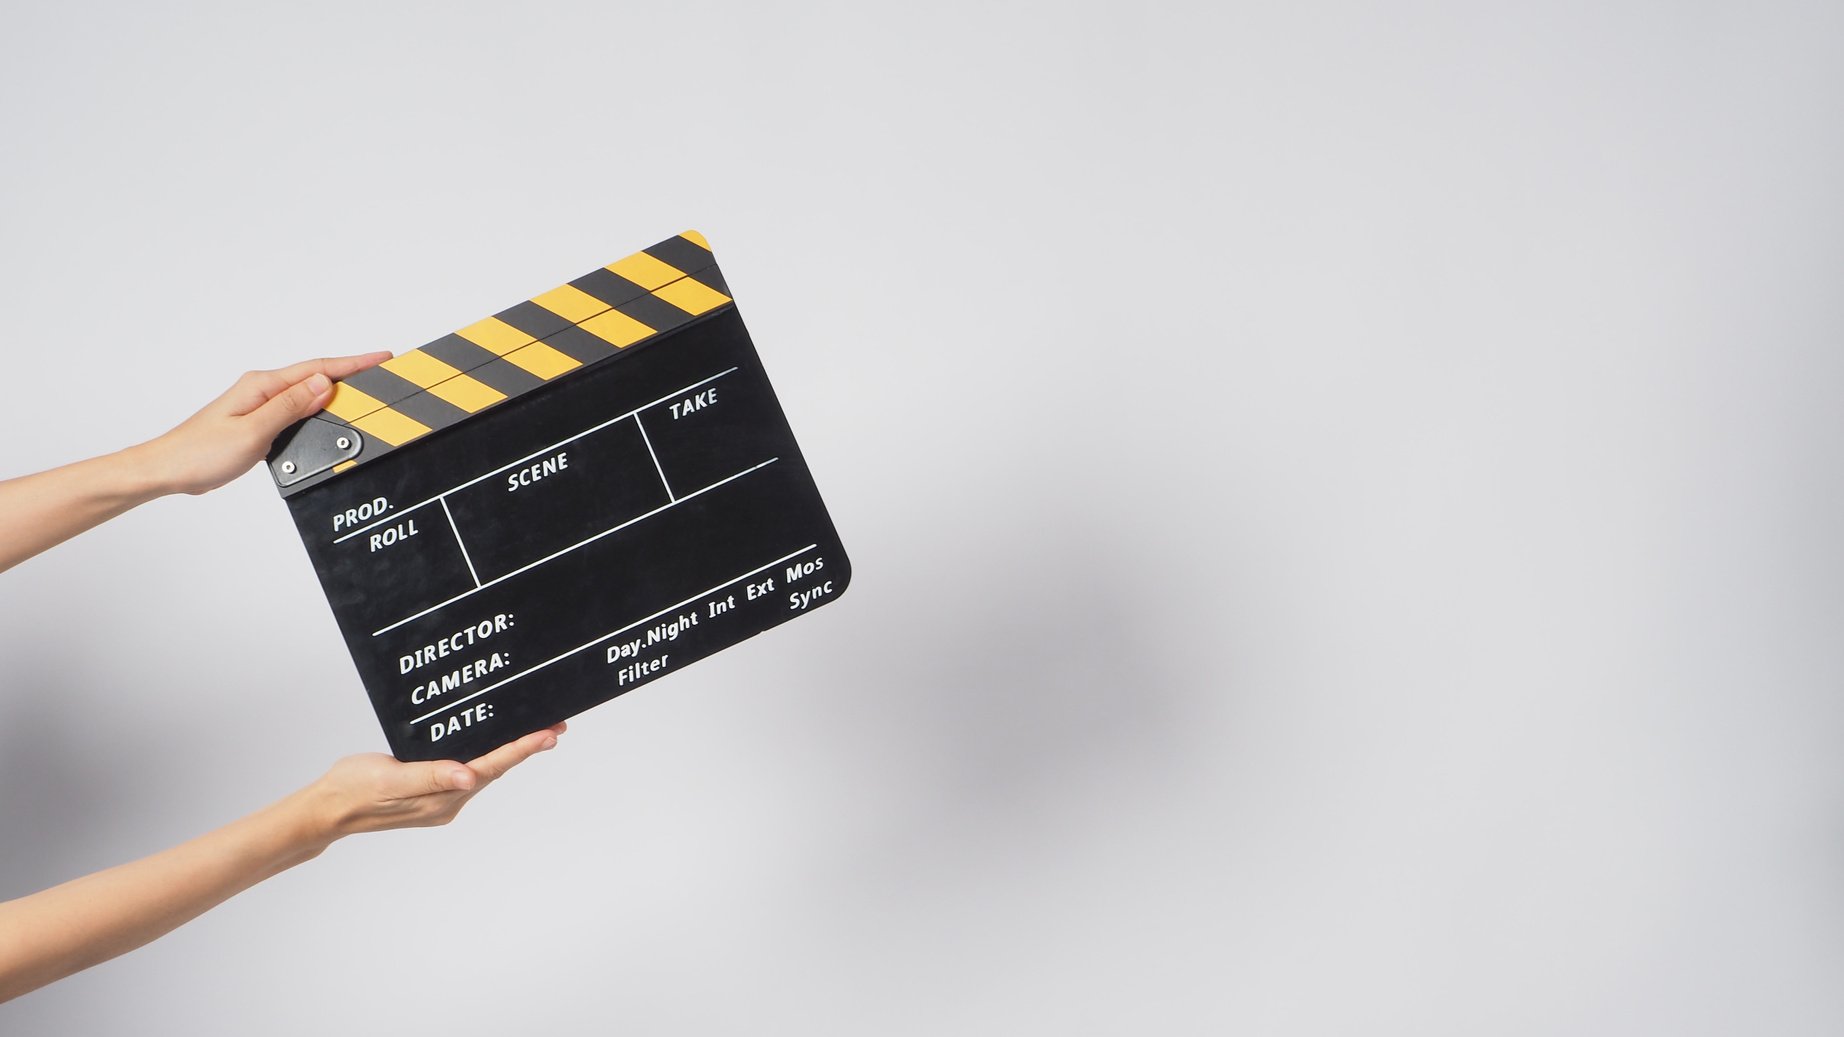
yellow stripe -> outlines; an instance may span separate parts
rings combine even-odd
[[[506,399],[506,395],[421,350],[412,350],[384,362],[382,367],[468,413],[476,413]],[[685,276],[683,270],[641,251],[609,265],[605,268],[691,315],[700,315],[732,301],[726,294]],[[459,337],[507,359],[528,373],[548,381],[581,366],[580,362],[495,317],[487,317],[456,332]],[[532,301],[622,349],[656,334],[655,330],[639,320],[609,308],[605,302],[567,283],[535,297]],[[428,434],[431,428],[356,388],[337,382],[324,411],[394,448]],[[712,247],[698,230],[685,230],[680,237],[709,252]],[[351,459],[335,465],[334,472],[344,472],[359,463]]]
[[[467,375],[463,374],[429,388],[432,394],[470,413],[477,412],[506,398],[504,394]]]
[[[652,293],[658,297],[694,315],[703,313],[730,301],[729,297],[687,276]]]
[[[424,389],[451,378],[460,373],[456,368],[420,350],[411,350],[384,362],[380,366]]]
[[[656,258],[643,252],[634,254],[607,266],[608,270],[651,291],[682,277],[684,273]]]
[[[382,408],[351,422],[354,426],[394,447],[402,445],[431,431],[427,426],[390,408]]]
[[[580,327],[619,347],[624,347],[654,334],[654,329],[635,319],[615,310],[609,310],[581,323]]]
[[[535,340],[533,336],[520,331],[495,317],[488,317],[456,332],[459,336],[496,354],[502,356]]]
[[[505,359],[534,375],[547,380],[582,365],[574,359],[541,342],[536,342],[506,355]]]
[[[570,285],[566,284],[534,297],[531,301],[573,322],[578,323],[609,308],[608,304]]]
[[[342,382],[335,384],[333,394],[324,409],[328,413],[348,422],[378,409],[384,405],[380,401],[349,385]]]

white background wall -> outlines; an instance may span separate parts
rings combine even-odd
[[[1844,15],[1835,4],[1558,4],[678,6],[11,4],[0,21],[2,465],[16,474],[118,447],[175,423],[244,370],[329,352],[404,349],[688,226],[710,235],[854,561],[855,587],[841,603],[579,718],[564,746],[484,795],[453,828],[352,840],[149,948],[0,1009],[6,1034],[638,1033],[1835,1034],[1844,1028],[1844,676],[1839,273],[1844,254]],[[207,498],[163,500],[0,577],[0,896],[14,896],[168,845],[253,809],[381,739],[283,506],[261,472]]]

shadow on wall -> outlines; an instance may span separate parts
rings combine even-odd
[[[1172,580],[1129,555],[1129,540],[1060,515],[1014,515],[980,558],[958,559],[951,571],[979,575],[975,580],[938,581],[928,560],[913,560],[904,578],[923,587],[952,582],[952,591],[925,596],[896,593],[908,614],[882,617],[878,625],[903,632],[904,643],[871,646],[880,682],[900,711],[907,786],[926,789],[903,823],[904,827],[1007,830],[1061,813],[1085,824],[1084,798],[1098,791],[1124,794],[1183,762],[1196,745],[1200,693],[1185,676],[1183,652],[1166,621]],[[889,667],[892,658],[924,659],[920,665]]]

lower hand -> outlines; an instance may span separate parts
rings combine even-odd
[[[338,761],[328,773],[306,791],[328,841],[354,833],[412,827],[447,825],[470,799],[515,766],[534,755],[555,747],[567,725],[563,723],[531,733],[465,764],[453,761],[403,763],[382,753],[354,755]]]

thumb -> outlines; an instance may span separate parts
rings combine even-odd
[[[271,440],[288,426],[319,411],[331,396],[332,384],[324,374],[314,373],[303,381],[295,383],[251,412],[249,416]]]
[[[467,767],[455,761],[437,761],[409,764],[402,767],[397,785],[403,798],[472,789],[476,782],[474,773]]]

